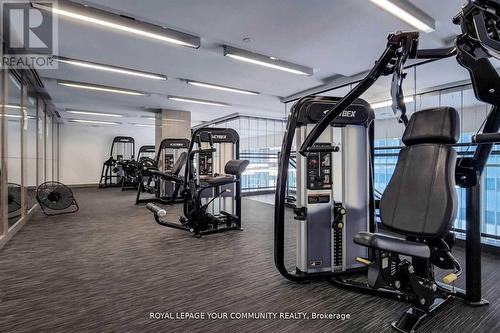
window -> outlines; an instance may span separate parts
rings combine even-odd
[[[26,131],[24,147],[25,155],[25,186],[27,190],[27,208],[30,209],[36,204],[35,193],[37,185],[37,112],[37,101],[36,96],[29,96],[27,100],[27,115],[25,118],[25,127]]]
[[[8,74],[8,96],[6,108],[7,132],[7,171],[8,183],[7,187],[8,203],[8,222],[9,228],[23,217],[23,209],[22,194],[23,190],[22,177],[22,118],[25,115],[26,111],[22,102],[22,86],[20,81],[11,73]]]

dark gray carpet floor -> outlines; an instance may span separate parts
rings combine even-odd
[[[0,332],[7,332],[309,332],[392,332],[390,322],[398,318],[409,306],[395,301],[344,291],[322,282],[300,285],[287,281],[278,274],[273,263],[272,206],[247,199],[243,202],[244,224],[245,230],[207,236],[197,240],[187,233],[157,225],[145,208],[134,206],[134,192],[121,192],[116,189],[81,189],[74,192],[82,208],[78,214],[48,218],[38,214],[0,252]],[[490,307],[470,308],[457,299],[448,304],[435,316],[421,327],[420,332],[500,332],[500,260],[486,254],[483,259],[484,294],[491,302]],[[343,321],[333,320],[153,320],[149,318],[150,312],[306,312],[349,313],[352,319]],[[173,217],[178,214],[178,208],[169,210]],[[292,245],[289,258],[294,254]]]

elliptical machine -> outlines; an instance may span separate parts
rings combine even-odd
[[[299,152],[306,161],[318,154],[325,135],[335,123],[343,118],[343,114],[359,102],[359,97],[382,75],[393,75],[392,88],[393,108],[401,123],[408,125],[402,140],[407,145],[400,153],[395,172],[380,202],[382,225],[397,236],[377,232],[378,227],[374,222],[374,191],[371,176],[373,170],[372,153],[368,160],[369,172],[359,178],[369,177],[369,190],[364,192],[366,200],[359,206],[345,207],[345,198],[330,190],[318,196],[306,181],[297,187],[305,186],[306,208],[303,201],[295,210],[296,218],[307,223],[299,228],[314,231],[316,227],[330,224],[333,231],[320,242],[311,232],[305,237],[298,237],[297,269],[290,273],[284,265],[284,210],[288,159],[295,131],[300,125],[300,109],[308,102],[307,98],[297,102],[289,118],[280,158],[276,192],[275,215],[275,264],[281,274],[291,281],[327,280],[339,287],[409,302],[412,307],[391,325],[400,332],[414,332],[418,325],[453,297],[462,299],[470,306],[488,305],[481,295],[481,188],[480,179],[494,142],[500,142],[500,77],[489,61],[490,56],[500,60],[499,0],[487,1],[469,1],[453,21],[461,26],[462,34],[457,37],[453,48],[433,50],[418,50],[418,32],[389,34],[387,48],[369,74],[343,98],[335,102],[301,141]],[[458,158],[452,146],[458,139],[458,113],[452,108],[441,107],[417,112],[408,120],[402,92],[404,62],[409,58],[428,59],[448,58],[455,55],[460,65],[469,70],[476,99],[493,105],[483,126],[473,140],[478,146],[472,158]],[[466,211],[466,289],[455,288],[454,283],[464,271],[451,252],[455,238],[451,231],[457,210],[455,184],[466,189],[467,204]],[[364,210],[366,206],[370,209],[366,229],[347,236],[348,225],[358,225],[356,220],[347,218]],[[313,172],[301,173],[309,183],[315,180],[323,187],[326,179],[319,168],[315,167]],[[333,184],[338,182],[358,188],[359,181],[351,182],[333,169],[329,172],[334,175]],[[440,281],[435,278],[434,267],[453,271]],[[354,272],[367,271],[366,282],[349,278]],[[359,142],[346,142],[333,154],[338,154],[351,145]],[[335,238],[335,231],[341,225],[342,237]],[[356,264],[348,265],[347,259],[355,257]],[[337,258],[344,260],[343,265],[336,265]],[[367,255],[358,255],[359,251],[364,251]]]
[[[146,207],[154,214],[155,221],[160,225],[187,231],[193,233],[195,237],[213,233],[218,233],[230,230],[241,230],[241,188],[240,179],[248,164],[249,160],[239,160],[239,135],[235,130],[224,128],[200,128],[193,132],[191,142],[187,154],[187,158],[183,180],[178,177],[172,177],[168,180],[179,184],[183,184],[184,188],[182,192],[184,216],[180,216],[179,223],[165,221],[166,210],[152,203],[148,203]]]

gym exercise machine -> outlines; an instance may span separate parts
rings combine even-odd
[[[297,245],[297,277],[324,276],[326,272],[357,270],[362,265],[356,262],[356,256],[367,256],[367,250],[345,241],[359,232],[367,230],[370,220],[369,198],[370,186],[369,180],[370,156],[372,156],[374,131],[373,126],[374,113],[369,104],[359,98],[331,122],[328,128],[310,150],[306,158],[298,153],[296,158],[297,188],[295,206],[297,239],[301,240]],[[287,146],[282,152],[280,162],[286,163],[295,137],[295,146],[300,147],[313,128],[324,116],[324,111],[329,110],[339,102],[340,98],[315,96],[303,98],[292,107],[285,139]],[[285,171],[278,172],[280,178],[289,172]],[[283,259],[283,252],[278,258]],[[283,269],[283,262],[278,266]],[[284,274],[289,274],[285,268]]]
[[[99,184],[99,188],[114,187],[122,187],[126,177],[127,177],[127,170],[132,169],[130,165],[135,163],[134,157],[135,155],[135,141],[132,137],[118,136],[113,139],[111,146],[109,158],[103,163]]]
[[[138,165],[143,161],[149,159],[155,159],[155,146],[151,145],[146,145],[140,147],[138,151],[136,160],[121,161],[116,163],[121,167],[123,171],[122,186],[122,191],[127,190],[135,190],[138,186],[140,177],[139,172]]]
[[[138,164],[139,182],[136,199],[136,204],[153,202],[162,203],[177,203],[182,201],[179,195],[183,189],[184,179],[181,174],[186,164],[187,158],[187,152],[190,142],[188,139],[164,139],[160,144],[155,161],[151,158],[141,160]],[[144,198],[140,197],[145,193],[155,196],[154,197]]]
[[[488,305],[481,292],[481,176],[494,143],[500,141],[500,77],[490,62],[489,57],[500,59],[499,16],[500,0],[488,1],[469,1],[452,21],[461,26],[462,34],[457,37],[453,48],[433,50],[418,50],[418,32],[398,33],[389,35],[386,49],[371,71],[353,90],[325,110],[316,125],[308,129],[300,115],[308,114],[314,98],[307,97],[298,101],[290,114],[279,163],[275,208],[275,264],[281,274],[289,280],[300,281],[319,279],[327,280],[339,287],[397,299],[411,303],[411,308],[391,326],[402,332],[413,332],[421,322],[437,311],[451,298],[463,299],[467,305],[476,306]],[[457,155],[452,146],[459,138],[458,113],[453,108],[441,107],[416,112],[408,120],[403,95],[404,65],[407,59],[438,59],[456,56],[460,65],[469,71],[476,99],[493,105],[483,125],[472,141],[478,145],[472,157],[462,157],[457,160]],[[403,138],[406,147],[401,150],[394,174],[380,201],[381,225],[393,235],[379,233],[374,217],[375,210],[372,174],[373,170],[373,152],[360,140],[334,141],[327,134],[360,102],[359,98],[380,76],[393,74],[392,85],[393,109],[401,123],[407,125]],[[289,158],[294,135],[297,136],[302,170],[298,174],[298,190],[301,194],[295,212],[298,223],[298,246],[296,270],[290,273],[285,266],[284,209]],[[455,184],[466,189],[466,251],[465,290],[455,287],[454,283],[464,270],[451,253],[455,238],[451,230],[457,211]],[[352,158],[346,152],[354,150],[350,145],[359,146],[361,151],[370,153],[350,166],[346,174],[341,165],[332,164],[330,171],[321,171],[322,154],[333,154],[332,159]],[[436,279],[434,267],[453,271],[440,281]],[[363,270],[367,271],[366,283],[349,277]],[[355,198],[366,198],[352,205],[353,199],[349,193],[351,187],[356,188]],[[348,177],[352,167],[359,170],[358,179]],[[333,175],[332,188],[328,187],[327,174]],[[325,231],[329,225],[327,236],[316,231],[321,227]],[[336,191],[337,187],[347,189],[347,196],[345,191]],[[362,221],[366,211],[368,216]]]
[[[239,135],[235,130],[224,128],[200,128],[193,132],[187,155],[187,159],[183,178],[176,181],[185,186],[182,192],[183,204],[183,216],[179,218],[179,223],[164,220],[167,214],[166,210],[152,203],[148,203],[147,207],[154,215],[155,221],[161,225],[191,232],[195,237],[232,230],[241,230],[241,186],[240,181],[241,175],[248,165],[249,161],[239,159]],[[175,182],[175,178],[170,179]]]
[[[137,156],[137,162],[144,158],[148,158],[155,159],[156,152],[155,150],[155,146],[153,145],[144,145],[139,148]]]

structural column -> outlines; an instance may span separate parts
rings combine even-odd
[[[155,139],[157,151],[162,140],[167,139],[191,139],[191,113],[187,111],[182,111],[162,109],[161,112],[156,114],[156,135]]]

